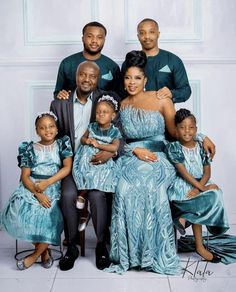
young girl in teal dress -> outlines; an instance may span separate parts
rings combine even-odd
[[[118,170],[115,162],[113,159],[109,159],[106,163],[100,163],[96,165],[92,164],[90,161],[95,154],[102,150],[111,152],[115,155],[119,147],[121,135],[119,129],[112,124],[112,120],[115,118],[118,107],[118,103],[111,96],[105,95],[98,100],[96,108],[96,122],[90,124],[87,130],[81,139],[81,144],[76,153],[73,164],[73,176],[79,193],[76,205],[78,209],[84,209],[87,194],[88,190],[94,189],[110,193],[114,193],[118,178]]]
[[[7,205],[3,211],[2,221],[5,228],[8,233],[17,239],[31,242],[35,247],[34,252],[21,260],[17,260],[17,266],[21,271],[33,265],[40,256],[42,261],[43,268],[50,268],[53,263],[53,259],[48,248],[49,244],[56,245],[60,245],[60,237],[63,230],[63,218],[59,207],[60,191],[60,180],[67,176],[70,172],[72,167],[72,150],[69,137],[65,136],[61,139],[54,140],[57,134],[56,117],[52,112],[46,112],[37,116],[35,123],[37,133],[40,138],[40,142],[23,142],[19,147],[18,163],[21,170],[21,177],[19,186],[11,196]]]
[[[195,240],[195,246],[196,252],[206,260],[216,263],[222,259],[214,253],[207,250],[203,243],[202,236],[202,225],[206,225],[209,232],[214,235],[218,235],[226,232],[229,228],[222,198],[222,190],[210,180],[211,170],[210,161],[204,150],[202,145],[194,140],[197,131],[196,120],[189,110],[185,109],[181,109],[176,112],[175,121],[178,141],[167,144],[167,155],[170,161],[175,165],[177,172],[177,177],[168,189],[168,194],[172,207],[173,220],[182,235],[185,233],[185,227],[191,223]]]

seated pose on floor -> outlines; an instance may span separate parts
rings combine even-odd
[[[222,261],[220,256],[206,249],[203,243],[202,236],[202,225],[206,225],[209,232],[214,235],[222,234],[229,229],[226,214],[224,208],[222,197],[222,191],[210,180],[211,172],[210,160],[206,154],[201,143],[195,141],[194,138],[197,131],[196,120],[193,114],[188,109],[181,109],[176,112],[175,118],[175,122],[178,140],[167,145],[166,152],[169,159],[175,166],[177,171],[177,176],[168,189],[168,194],[172,207],[173,220],[181,234],[185,234],[185,227],[192,223],[192,227],[195,240],[195,251],[206,260],[215,263]]]
[[[31,242],[35,247],[34,252],[28,256],[16,262],[18,269],[23,270],[28,268],[33,265],[41,255],[41,263],[44,268],[50,268],[54,262],[49,248],[49,244],[60,245],[61,235],[63,228],[63,218],[59,207],[60,191],[60,180],[65,177],[71,172],[72,164],[72,150],[69,137],[65,136],[60,139],[55,139],[57,133],[56,116],[51,112],[45,112],[38,115],[35,122],[36,132],[40,138],[40,142],[23,142],[19,147],[19,152],[18,159],[21,170],[21,180],[19,186],[11,196],[7,205],[3,211],[2,218],[3,225],[8,233],[17,239]]]
[[[87,130],[81,139],[81,144],[76,153],[73,164],[73,174],[74,180],[79,191],[76,204],[78,209],[84,209],[88,190],[94,189],[110,193],[114,193],[118,178],[118,170],[115,163],[111,157],[106,163],[93,165],[90,161],[94,155],[100,151],[103,150],[113,153],[115,155],[119,147],[121,135],[119,129],[112,124],[112,120],[115,118],[118,107],[118,102],[112,97],[108,95],[104,95],[97,101],[96,108],[96,122],[90,123]]]

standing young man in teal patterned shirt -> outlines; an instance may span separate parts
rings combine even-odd
[[[120,69],[118,65],[113,60],[106,56],[101,53],[104,45],[107,32],[106,28],[102,24],[98,22],[90,22],[83,27],[82,34],[82,40],[84,48],[83,51],[77,53],[69,56],[63,59],[59,67],[56,85],[54,93],[54,98],[65,99],[69,98],[69,93],[76,88],[76,82],[75,78],[78,65],[86,60],[95,62],[99,66],[100,70],[100,78],[98,84],[98,89],[101,89],[107,91],[111,90],[116,92],[118,91],[120,76]]]
[[[157,90],[157,98],[171,98],[174,103],[185,102],[189,98],[191,94],[191,90],[188,79],[186,71],[184,65],[182,61],[179,57],[172,53],[168,51],[163,50],[158,47],[158,39],[160,35],[158,23],[152,19],[146,18],[139,23],[137,27],[137,35],[143,51],[144,51],[147,57],[147,63],[145,69],[147,80],[145,87],[147,91]],[[123,62],[122,69],[122,73],[124,68],[125,64]]]

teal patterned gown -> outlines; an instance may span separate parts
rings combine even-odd
[[[205,225],[210,233],[214,235],[218,235],[227,231],[229,227],[226,214],[223,203],[222,192],[220,189],[216,190],[209,190],[201,193],[195,197],[190,199],[187,196],[188,191],[194,188],[192,185],[186,182],[179,174],[169,187],[168,192],[169,200],[171,201],[173,217],[174,221],[179,229],[178,220],[180,217],[185,218],[188,222],[196,224]],[[198,180],[202,179],[203,173],[203,165],[209,164],[210,162],[201,144],[197,142],[195,148],[187,148],[181,145],[180,142],[176,141],[168,144],[166,148],[167,155],[172,164],[183,163],[188,173]],[[210,179],[207,184],[211,184],[213,183]]]
[[[134,268],[143,269],[163,274],[178,274],[181,270],[178,256],[176,255],[176,251],[171,214],[167,194],[167,188],[173,180],[175,176],[175,169],[167,159],[163,151],[164,147],[164,132],[165,128],[164,119],[160,112],[143,110],[128,106],[121,111],[121,122],[126,138],[125,154],[119,160],[121,170],[121,174],[113,201],[111,231],[111,243],[110,258],[113,263],[106,271],[111,272],[123,273],[129,269]],[[146,148],[157,154],[159,161],[155,162],[146,162],[139,159],[130,151],[136,147],[141,147]]]
[[[95,165],[91,163],[92,156],[101,151],[91,145],[80,145],[77,151],[74,159],[73,168],[73,177],[76,184],[78,190],[90,190],[94,189],[106,192],[114,192],[117,184],[119,170],[115,162],[112,158],[105,163]],[[110,144],[114,140],[121,138],[121,134],[118,128],[113,125],[108,129],[103,130],[99,126],[97,122],[89,124],[88,129],[89,133],[89,137],[96,139],[98,143],[103,144]]]
[[[60,180],[46,189],[44,193],[48,195],[51,201],[51,208],[44,208],[29,190],[28,190],[21,181],[18,187],[11,196],[2,214],[2,223],[8,233],[15,238],[18,239],[31,242],[43,242],[55,245],[59,245],[61,240],[60,237],[63,230],[63,218],[59,206],[60,192]],[[18,159],[20,168],[21,167],[31,168],[31,175],[30,177],[32,181],[37,181],[51,177],[58,172],[62,165],[62,160],[73,155],[69,137],[65,136],[61,139],[56,140],[53,144],[45,146],[39,143],[27,142],[23,142],[19,147],[19,152]]]

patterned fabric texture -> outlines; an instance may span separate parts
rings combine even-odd
[[[130,150],[134,147],[145,147],[153,151],[157,142],[163,142],[164,138],[164,118],[159,112],[142,110],[130,106],[124,108],[121,112],[121,120],[125,135],[129,139],[137,139],[134,146],[126,145],[126,154],[119,159],[121,170],[121,177],[119,180],[113,203],[111,230],[111,243],[110,258],[113,263],[106,271],[111,272],[123,273],[129,269],[134,268],[143,269],[163,274],[178,274],[181,270],[178,256],[176,254],[175,242],[171,214],[167,194],[167,188],[173,180],[175,176],[175,171],[173,166],[169,162],[163,152],[155,152],[159,159],[157,162],[146,162],[138,159]]]
[[[57,182],[47,188],[44,193],[47,194],[51,201],[51,208],[44,208],[29,190],[28,190],[21,181],[18,187],[11,196],[2,214],[2,222],[7,232],[15,238],[18,239],[31,242],[45,242],[50,244],[59,245],[60,243],[60,237],[63,230],[63,218],[58,204],[60,197],[60,182]],[[57,173],[61,167],[63,159],[73,155],[70,143],[69,137],[66,136],[61,139],[56,140],[53,144],[47,146],[37,143],[29,142],[23,142],[19,147],[19,152],[18,159],[20,167],[24,167],[31,168],[32,181],[41,180],[34,177],[50,177]]]

